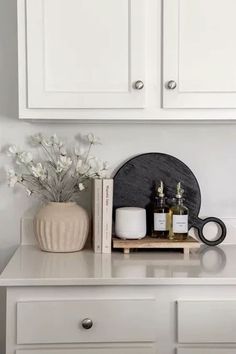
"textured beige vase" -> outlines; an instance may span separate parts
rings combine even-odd
[[[40,247],[42,250],[50,252],[73,252],[81,250],[84,246],[88,235],[89,227],[89,220],[87,212],[81,207],[74,202],[62,203],[58,203],[52,202],[41,208],[35,217],[34,224],[35,234]]]

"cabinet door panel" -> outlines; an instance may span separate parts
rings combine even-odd
[[[164,63],[163,106],[173,108],[236,108],[236,47],[235,43],[236,27],[235,17],[236,7],[236,0],[164,0]],[[174,80],[177,84],[176,89],[172,90],[167,89],[166,86],[169,80]]]
[[[178,301],[178,343],[236,343],[235,329],[236,325],[236,301],[214,301],[209,300],[207,301]]]
[[[136,80],[145,80],[145,7],[144,0],[31,0],[26,0],[27,48],[28,108],[102,108],[115,107],[119,108],[134,107],[143,107],[145,102],[145,90],[138,90],[133,87]]]
[[[17,303],[17,344],[78,343],[105,342],[154,342],[156,338],[156,330],[157,326],[156,313],[157,300],[94,300],[62,301],[30,301]],[[87,318],[91,319],[93,323],[92,327],[88,329],[83,329],[83,320]]]

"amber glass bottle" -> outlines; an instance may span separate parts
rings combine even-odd
[[[164,192],[164,185],[162,181],[160,181],[160,183],[158,187],[156,187],[156,192],[153,211],[153,229],[152,236],[154,237],[167,238],[169,233],[169,208],[166,204],[166,202]]]
[[[188,235],[188,217],[189,213],[188,208],[184,205],[184,201],[183,197],[184,191],[181,186],[181,185],[180,181],[177,185],[176,197],[176,201],[175,205],[171,207],[171,226],[170,239],[172,239],[178,241],[185,241]]]

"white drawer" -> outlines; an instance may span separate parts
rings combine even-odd
[[[179,343],[236,343],[236,337],[235,333],[236,323],[236,301],[212,301],[178,301],[178,339]]]
[[[156,299],[136,300],[89,300],[67,301],[30,301],[17,303],[17,344],[73,343],[88,342],[150,342],[155,341],[156,337],[157,328],[156,324],[157,320]],[[93,320],[93,326],[89,329],[82,328],[82,321],[87,318]]]
[[[92,348],[70,349],[36,349],[22,350],[18,350],[17,349],[16,354],[155,354],[156,352],[154,347],[152,346],[144,346],[130,347],[122,346],[118,347],[110,346],[106,348],[102,347],[101,348],[97,347]]]
[[[236,348],[198,348],[182,348],[177,350],[177,354],[236,354]]]

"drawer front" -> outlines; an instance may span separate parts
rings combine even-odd
[[[154,354],[156,353],[154,347],[149,346],[133,347],[126,347],[124,346],[120,347],[110,346],[106,348],[102,347],[102,348],[97,347],[92,348],[70,349],[36,349],[22,350],[18,350],[17,349],[16,354]]]
[[[179,343],[236,343],[236,337],[235,333],[236,323],[236,301],[212,301],[178,301],[178,339]]]
[[[177,354],[236,354],[236,348],[198,348],[182,348],[184,349],[179,349],[177,350]]]
[[[157,316],[156,303],[155,299],[141,300],[102,300],[58,301],[30,301],[17,303],[17,344],[71,343],[90,342],[136,342],[155,341],[157,330],[156,320]],[[90,329],[84,329],[82,325],[83,320],[89,318],[94,323]]]

